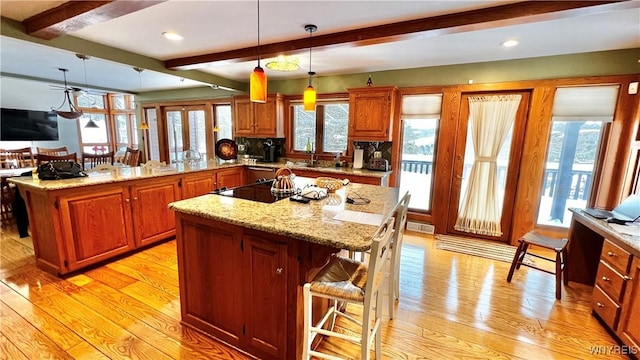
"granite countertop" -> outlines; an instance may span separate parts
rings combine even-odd
[[[333,219],[337,214],[344,210],[376,214],[386,216],[392,213],[399,200],[399,189],[397,188],[352,183],[320,200],[312,200],[306,204],[296,202],[285,199],[272,203],[265,203],[211,194],[171,203],[169,207],[178,212],[220,221],[248,228],[285,236],[299,240],[321,244],[337,248],[358,251],[367,250],[370,246],[372,237],[379,226]],[[372,201],[366,205],[357,205],[345,203],[346,196],[355,193]],[[313,180],[306,178],[296,177],[295,182],[297,188],[301,188]]]
[[[341,174],[346,175],[352,175],[368,177],[383,178],[391,174],[393,171],[377,171],[369,170],[364,168],[360,169],[354,169],[350,167],[328,167],[316,166],[312,167],[293,164],[293,165],[283,162],[276,163],[260,163],[248,165],[249,167],[276,168],[286,167],[294,170],[301,170],[313,172],[333,173],[337,175]]]
[[[242,166],[244,165],[236,163],[222,163],[215,161],[204,161],[192,165],[180,163],[153,169],[149,169],[141,167],[118,167],[117,170],[109,172],[87,172],[88,177],[54,180],[41,180],[31,177],[19,177],[9,178],[8,181],[25,187],[43,190],[58,190],[86,186],[119,182],[188,173]]]

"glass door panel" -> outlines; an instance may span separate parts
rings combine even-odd
[[[400,179],[400,193],[403,194],[408,190],[411,194],[411,199],[409,205],[409,209],[425,212],[431,211],[431,203],[433,172],[434,166],[433,162],[435,153],[437,130],[439,119],[424,119],[403,119],[403,142]]]
[[[204,110],[187,110],[188,122],[188,135],[189,137],[188,148],[196,151],[200,153],[203,160],[208,158],[206,142],[205,119],[205,114]]]
[[[182,131],[182,110],[168,110],[165,112],[167,124],[166,122],[167,129],[169,157],[170,163],[175,163],[180,159],[180,155],[184,149],[184,145]]]

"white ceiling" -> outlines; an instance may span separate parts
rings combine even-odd
[[[640,48],[640,0],[633,0],[621,5],[594,7],[590,14],[572,17],[551,15],[530,17],[500,24],[481,24],[451,31],[430,32],[428,36],[414,36],[407,40],[373,45],[346,45],[314,50],[311,67],[319,76],[502,60],[631,48]],[[68,35],[163,61],[170,59],[255,46],[257,42],[257,1],[210,1],[170,0],[124,16],[89,26]],[[314,24],[319,26],[315,36],[377,25],[507,4],[517,1],[346,1],[306,0],[292,1],[262,0],[260,4],[260,40],[262,44],[292,40],[308,37],[304,24]],[[0,40],[1,55],[0,66],[1,73],[60,81],[63,76],[57,68],[69,68],[69,81],[79,86],[85,85],[83,65],[86,65],[87,81],[91,87],[134,92],[200,86],[204,83],[153,71],[142,72],[140,79],[131,66],[94,58],[83,63],[74,53],[22,40],[3,36]],[[0,15],[18,21],[58,5],[64,1],[1,1]],[[245,83],[257,61],[217,63],[197,70]],[[269,79],[304,78],[309,70],[309,53],[305,50],[300,53],[300,69],[293,72],[277,72],[266,69]],[[171,42],[160,36],[163,31],[176,31],[185,37],[181,42]],[[513,48],[503,48],[498,45],[507,39],[518,39],[521,45]]]

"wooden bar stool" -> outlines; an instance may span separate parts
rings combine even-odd
[[[533,232],[529,232],[518,240],[519,244],[513,259],[507,279],[507,282],[511,282],[515,270],[519,269],[522,265],[549,273],[555,275],[556,279],[556,299],[561,300],[561,282],[564,281],[565,287],[568,283],[567,275],[562,273],[566,271],[567,252],[566,248],[568,241],[567,239],[558,239],[552,238]],[[555,263],[555,272],[540,268],[530,264],[524,263],[524,259],[527,254],[531,256]],[[555,259],[546,257],[531,253],[527,253],[529,245],[537,246],[555,251],[556,253]]]

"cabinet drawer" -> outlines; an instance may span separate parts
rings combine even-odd
[[[614,268],[618,270],[624,274],[628,274],[630,262],[632,257],[630,253],[619,247],[609,241],[605,239],[601,255],[601,260],[603,260],[609,264]]]
[[[615,331],[620,311],[620,306],[618,305],[605,294],[602,289],[595,285],[592,298],[592,308],[609,327],[611,329]]]
[[[601,260],[598,269],[596,277],[596,285],[600,287],[608,296],[619,304],[622,300],[626,283],[626,277],[620,274],[612,268],[605,262]]]

